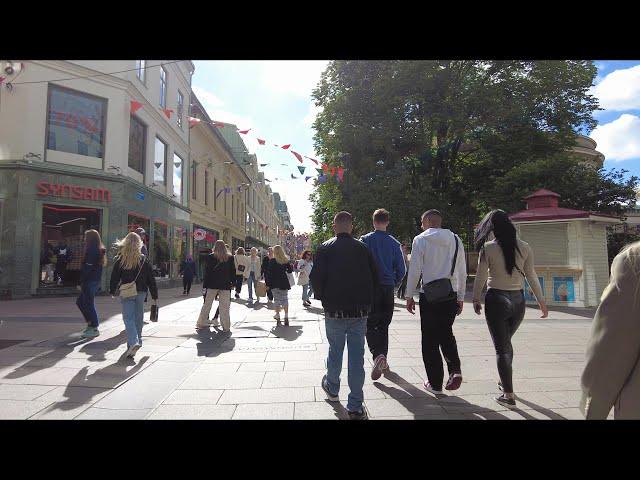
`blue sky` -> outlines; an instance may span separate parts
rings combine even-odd
[[[295,229],[299,231],[310,231],[312,207],[307,198],[312,190],[312,179],[307,184],[302,177],[292,181],[290,174],[301,177],[297,168],[300,164],[290,152],[272,146],[290,143],[291,149],[314,158],[312,122],[317,112],[310,95],[329,61],[195,61],[196,69],[193,81],[194,91],[212,119],[236,124],[241,129],[253,129],[244,141],[250,152],[258,154],[259,163],[269,163],[262,169],[269,180],[284,179],[271,182],[272,190],[279,192],[287,203]],[[640,61],[617,61],[597,60],[598,74],[592,91],[604,109],[595,114],[599,126],[589,135],[598,143],[597,149],[605,155],[605,168],[623,168],[640,177]],[[316,175],[315,164],[304,159],[305,175]],[[267,140],[267,146],[258,146],[256,136]]]

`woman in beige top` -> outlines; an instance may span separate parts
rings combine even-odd
[[[480,295],[488,279],[488,290],[485,297],[486,321],[495,347],[498,371],[500,378],[498,385],[503,394],[495,398],[497,402],[509,408],[515,407],[515,395],[513,391],[512,374],[513,349],[511,339],[524,318],[525,308],[523,281],[525,276],[531,286],[542,312],[541,318],[547,318],[548,311],[534,266],[533,254],[530,245],[516,238],[516,228],[503,210],[495,210],[486,215],[476,230],[475,237],[476,248],[480,249],[478,267],[473,290],[473,305],[476,313],[481,315]]]
[[[236,299],[240,298],[240,294],[245,276],[247,270],[249,266],[249,260],[246,255],[244,247],[239,247],[236,251],[234,258],[234,263],[236,271],[235,294]]]

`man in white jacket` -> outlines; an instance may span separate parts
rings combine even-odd
[[[411,259],[408,273],[405,297],[407,301],[407,310],[414,315],[415,304],[414,295],[420,295],[420,313],[422,337],[422,354],[428,380],[424,382],[425,389],[437,395],[442,393],[444,374],[442,361],[440,349],[448,366],[449,376],[445,389],[454,391],[461,386],[462,378],[460,360],[452,327],[455,317],[462,312],[467,276],[464,248],[460,239],[450,230],[441,228],[442,214],[436,210],[428,210],[422,216],[422,224],[423,232],[413,239]],[[423,286],[440,279],[450,279],[452,291],[450,296],[441,301],[427,303]],[[421,276],[421,285],[418,285]]]

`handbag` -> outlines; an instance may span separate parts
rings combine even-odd
[[[266,283],[263,281],[258,281],[256,284],[255,291],[256,289],[256,295],[259,297],[265,297],[267,294]]]
[[[454,299],[457,297],[456,293],[453,289],[450,278],[442,278],[430,282],[423,286],[424,295],[427,303],[440,303]],[[453,258],[451,270],[449,277],[453,276],[457,259],[458,247],[458,238],[454,233],[455,251]]]
[[[140,266],[139,270],[134,280],[134,281],[126,283],[121,283],[119,291],[119,296],[122,298],[129,298],[133,297],[137,295],[136,281],[140,274],[144,264],[144,260]]]
[[[150,321],[152,322],[156,322],[158,321],[158,317],[159,307],[157,304],[153,304],[151,305],[150,314]]]
[[[235,256],[234,259],[236,265],[236,269],[240,272],[244,272],[246,268],[245,265],[242,265],[238,264],[237,259]]]
[[[293,269],[292,268],[290,264],[288,265],[286,265],[285,270],[286,274],[290,287],[292,287],[296,284],[294,275],[293,275],[292,271],[288,271]]]

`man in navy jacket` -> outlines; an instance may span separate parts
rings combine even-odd
[[[374,231],[364,236],[360,240],[366,244],[375,258],[379,274],[379,283],[378,290],[373,307],[368,317],[367,328],[367,342],[374,361],[374,366],[371,376],[373,380],[379,379],[383,371],[388,370],[389,366],[387,361],[388,349],[388,329],[392,319],[394,307],[394,288],[400,284],[405,274],[406,268],[400,243],[386,231],[390,221],[390,216],[388,211],[384,209],[377,209],[373,214],[373,221]]]

